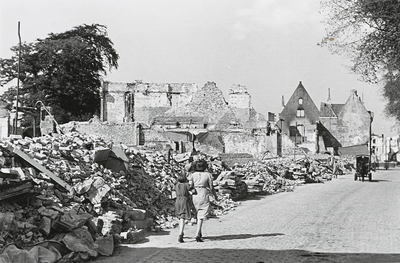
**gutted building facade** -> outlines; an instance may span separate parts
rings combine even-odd
[[[309,94],[300,81],[297,87],[287,103],[280,114],[280,124],[282,129],[282,133],[287,134],[290,138],[295,144],[302,144],[306,143],[315,142],[315,129],[316,123],[319,118],[319,111],[317,107]]]
[[[371,116],[370,112],[366,109],[361,99],[357,94],[357,90],[351,90],[350,95],[345,104],[341,104],[321,103],[321,112],[320,121],[332,134],[340,143],[342,147],[344,147],[362,144],[367,144],[369,141],[369,137]]]
[[[101,88],[101,112],[100,120],[112,123],[139,122],[145,125],[150,126],[155,117],[171,109],[182,107],[191,101],[192,97],[198,90],[197,85],[189,83],[144,83],[140,82],[130,83],[119,83],[105,81]]]
[[[203,87],[199,88],[194,84],[145,83],[141,82],[131,83],[122,83],[104,82],[101,89],[101,113],[100,120],[109,124],[138,123],[140,134],[140,144],[154,143],[158,144],[163,142],[177,151],[189,151],[195,148],[214,153],[231,152],[248,152],[254,154],[269,150],[274,151],[271,147],[276,147],[276,140],[265,138],[269,123],[263,115],[257,112],[251,105],[251,97],[244,85],[233,85],[229,90],[228,100],[225,100],[222,92],[214,82],[207,82]]]
[[[301,82],[300,82],[289,100],[282,110],[278,124],[282,129],[282,133],[288,134],[291,141],[297,145],[301,144],[316,152],[323,152],[327,150],[336,152],[338,148],[363,144],[367,144],[369,141],[371,114],[366,108],[358,95],[356,90],[351,90],[349,98],[344,104],[333,104],[328,97],[328,102],[321,102],[319,111]]]

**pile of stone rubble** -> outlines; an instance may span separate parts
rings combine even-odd
[[[111,256],[115,246],[122,242],[136,242],[144,236],[146,228],[155,231],[164,228],[171,228],[177,226],[177,220],[174,216],[174,187],[178,173],[185,172],[184,161],[177,159],[168,160],[164,153],[132,148],[122,145],[110,145],[99,137],[70,132],[66,134],[33,138],[12,137],[0,143],[0,262],[78,262],[91,259],[100,255]],[[221,201],[213,200],[213,208],[212,215],[222,215],[239,205],[236,201],[243,198],[249,193],[273,193],[281,191],[289,191],[302,182],[292,169],[288,160],[269,162],[254,162],[228,169],[218,158],[202,155],[208,161],[210,169],[215,179],[214,184]]]
[[[59,136],[50,136],[35,138],[12,137],[0,143],[0,162],[1,166],[0,177],[0,241],[1,257],[6,258],[23,248],[34,246],[30,253],[23,249],[25,257],[49,257],[55,260],[67,260],[78,261],[85,260],[101,255],[111,255],[116,244],[120,242],[135,242],[144,236],[144,229],[158,230],[177,226],[177,220],[174,216],[174,187],[178,173],[184,172],[184,164],[172,160],[168,163],[163,153],[129,148],[123,145],[113,146],[96,137],[72,132]],[[220,202],[215,201],[213,214],[222,214],[238,204],[221,195]],[[213,173],[219,172],[222,168],[219,161],[209,159],[210,168]],[[4,262],[17,262],[15,258],[7,258]]]

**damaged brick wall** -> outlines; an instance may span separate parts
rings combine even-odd
[[[123,123],[125,120],[125,94],[128,92],[133,92],[132,86],[127,83],[118,83],[104,82],[102,86],[101,93],[101,114],[100,119],[103,121],[107,121],[110,123]]]
[[[86,134],[95,135],[100,137],[106,141],[112,142],[116,144],[122,143],[128,145],[135,146],[139,144],[139,130],[138,123],[132,123],[112,124],[101,122],[97,117],[87,122],[71,122],[60,126],[65,130],[69,130],[74,129],[82,134]]]
[[[10,118],[8,117],[0,117],[0,139],[7,138],[9,135],[11,131]]]
[[[183,116],[204,117],[208,118],[209,122],[208,121],[207,129],[211,130],[214,129],[218,129],[229,128],[229,122],[236,121],[236,117],[227,104],[223,96],[222,91],[218,88],[214,82],[207,82],[193,97],[190,103],[178,109],[172,109],[165,113],[166,116]],[[222,119],[224,121],[223,125],[217,126]]]
[[[181,107],[191,101],[193,95],[198,89],[196,84],[188,83],[141,83],[143,82],[129,83],[104,82],[101,91],[101,120],[111,123],[138,122],[150,125],[154,117],[161,115],[168,110]]]
[[[235,108],[244,109],[250,109],[251,107],[251,97],[249,93],[248,92],[246,87],[239,84],[234,84],[229,90],[228,103],[231,107]]]
[[[8,109],[7,108],[7,103],[4,103],[6,102],[0,100],[0,139],[8,137],[12,129],[10,121],[10,114]]]
[[[362,144],[367,143],[369,139],[369,130],[370,116],[364,105],[358,96],[356,90],[352,90],[350,96],[340,112],[338,117],[337,128],[338,129],[332,132],[342,145],[343,146],[348,146]]]
[[[258,155],[268,151],[272,153],[276,154],[277,150],[277,139],[276,134],[269,136],[260,134],[254,135],[248,133],[224,133],[223,137],[225,145],[225,153],[248,153],[254,155]]]

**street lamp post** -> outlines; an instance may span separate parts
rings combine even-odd
[[[371,146],[372,140],[372,124],[374,116],[374,113],[372,111],[368,111],[369,115],[370,115],[369,122],[369,171],[371,171],[371,165],[372,149],[372,144]]]

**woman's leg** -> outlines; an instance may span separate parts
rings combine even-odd
[[[180,218],[179,221],[179,235],[183,235],[184,233],[185,220],[184,218]]]
[[[180,218],[179,221],[179,235],[178,242],[182,243],[184,242],[183,239],[183,234],[185,222],[185,219],[184,218]]]
[[[196,241],[199,242],[203,242],[202,238],[201,240],[202,232],[203,219],[198,219],[197,222],[196,238]]]
[[[203,219],[198,219],[197,221],[197,225],[196,236],[199,236],[201,233],[203,221]]]

